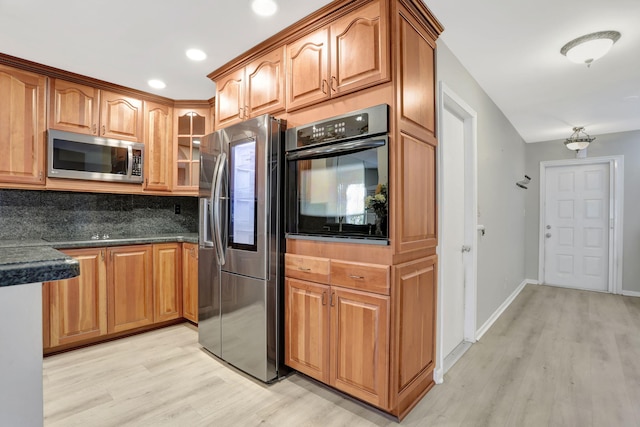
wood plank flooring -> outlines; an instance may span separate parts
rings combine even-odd
[[[542,286],[528,285],[509,308],[478,343],[470,349],[445,376],[445,382],[434,387],[400,425],[410,426],[640,426],[640,298],[636,298]],[[184,324],[45,358],[44,365],[45,426],[263,426],[268,427],[297,426],[389,426],[398,424],[392,419],[331,391],[296,373],[278,383],[267,386],[242,374],[203,351],[197,343],[197,332],[194,327]]]

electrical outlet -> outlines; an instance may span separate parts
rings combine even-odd
[[[176,214],[180,214],[181,212],[180,213],[181,208],[180,204],[174,204],[174,213]]]

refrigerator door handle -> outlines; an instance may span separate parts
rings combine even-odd
[[[220,206],[221,200],[221,195],[222,181],[224,177],[226,162],[226,153],[221,153],[218,160],[215,175],[214,185],[212,188],[212,198],[213,208],[211,214],[211,216],[213,227],[214,240],[216,245],[216,257],[217,255],[219,265],[225,265],[225,254],[223,241],[222,239],[223,235]]]

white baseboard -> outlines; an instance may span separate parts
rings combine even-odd
[[[538,281],[530,279],[524,279],[521,283],[514,291],[476,332],[476,340],[480,340],[482,336],[486,333],[493,324],[515,299],[523,289],[527,283],[538,284]]]
[[[622,290],[621,294],[624,296],[640,297],[640,292],[634,291],[630,291]]]
[[[435,384],[443,384],[444,370],[442,367],[439,367],[435,369],[433,373],[433,377]]]

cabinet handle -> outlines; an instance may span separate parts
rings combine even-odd
[[[364,276],[353,275],[349,275],[350,278],[355,279],[360,279],[358,280],[364,279]]]
[[[240,107],[239,110],[239,117],[241,120],[244,119],[244,108]]]
[[[298,270],[301,271],[308,272],[312,270],[310,268],[298,267]]]
[[[333,92],[337,92],[337,88],[336,90],[337,84],[337,78],[334,76],[332,76],[331,79],[331,89]],[[334,86],[334,80],[336,84],[335,88]]]
[[[104,261],[105,258],[104,251],[103,249],[101,252],[101,261]]]
[[[106,130],[105,125],[102,125],[102,135],[105,135],[106,134]]]
[[[330,298],[330,305],[331,307],[335,306],[334,302],[335,292],[332,292]]]
[[[327,85],[327,81],[324,79],[322,80],[321,89],[324,94],[327,94],[326,85]]]
[[[40,171],[39,174],[39,179],[42,180],[43,178],[43,171]]]
[[[326,291],[322,293],[322,304],[323,306],[326,305]]]
[[[145,187],[148,187],[148,178],[146,178],[145,181]]]
[[[92,133],[95,134],[97,133],[97,127],[95,123],[94,123],[92,127]]]

